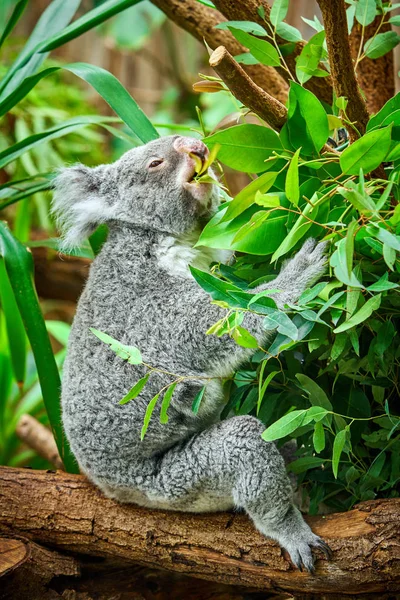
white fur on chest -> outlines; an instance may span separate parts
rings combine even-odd
[[[193,247],[198,238],[198,234],[192,233],[179,237],[167,236],[157,247],[156,254],[160,267],[171,275],[186,278],[192,278],[188,266],[190,265],[203,271],[208,271],[211,262],[220,262],[226,264],[232,256],[232,251],[213,249],[204,247],[198,248]]]

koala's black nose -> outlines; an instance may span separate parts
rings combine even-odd
[[[197,156],[202,160],[204,161],[205,160],[207,148],[205,146],[203,150],[203,148],[195,150],[194,149],[191,153]]]
[[[190,154],[194,154],[200,158],[203,162],[207,158],[209,153],[208,149],[202,141],[193,138],[183,137],[178,137],[174,142],[174,148],[179,152]]]

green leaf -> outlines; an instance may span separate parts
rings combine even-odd
[[[0,40],[0,48],[8,36],[12,31],[22,15],[26,7],[28,0],[19,0],[16,4],[12,13],[1,35]]]
[[[0,254],[4,259],[8,277],[11,284],[18,307],[33,353],[38,373],[44,402],[57,446],[67,472],[77,472],[77,465],[64,434],[61,419],[60,396],[61,384],[57,365],[55,361],[46,327],[33,283],[33,263],[32,254],[13,237],[6,224],[0,221]]]
[[[142,142],[146,143],[159,137],[158,133],[149,120],[128,92],[116,78],[106,70],[96,66],[84,63],[72,63],[61,68],[72,73],[90,84],[101,96]],[[27,94],[42,78],[52,74],[60,68],[52,67],[37,74],[27,78],[17,87],[13,93],[0,102],[0,115],[5,114]],[[107,122],[106,118],[97,117],[97,120]]]
[[[149,378],[150,374],[151,373],[147,373],[144,377],[138,380],[138,381],[126,395],[119,402],[120,405],[124,405],[126,404],[137,397],[141,392],[145,386]]]
[[[375,18],[376,14],[376,0],[358,0],[355,5],[355,17],[358,22],[364,27],[372,23]]]
[[[301,426],[308,410],[295,410],[287,414],[274,423],[263,432],[262,437],[264,441],[271,442],[287,436]]]
[[[338,469],[341,455],[345,444],[348,431],[349,431],[347,425],[344,429],[340,430],[335,437],[333,447],[332,464],[332,468],[335,479],[337,479],[338,473]]]
[[[286,17],[288,11],[289,5],[289,0],[275,0],[270,12],[270,21],[272,25],[276,28],[278,24],[280,24]]]
[[[249,254],[266,255],[270,254],[275,250],[276,244],[285,239],[287,215],[275,217],[270,217],[258,228],[252,234],[234,243],[233,240],[239,230],[248,220],[253,213],[252,207],[231,221],[227,222],[222,222],[222,218],[226,209],[219,211],[209,222],[203,230],[195,246],[200,246],[204,245],[211,248],[227,249],[245,252]]]
[[[220,144],[220,148],[218,154],[218,160],[231,168],[246,172],[257,173],[267,170],[268,166],[265,161],[273,155],[273,151],[281,151],[282,147],[278,135],[272,129],[252,124],[242,124],[218,132],[204,139],[205,144],[211,149],[216,144]]]
[[[396,251],[386,243],[383,243],[383,255],[385,262],[389,268],[389,269],[393,271],[394,270],[394,266],[396,259]]]
[[[142,442],[146,434],[150,421],[151,417],[153,413],[159,397],[160,396],[160,392],[159,392],[152,398],[148,405],[145,413],[143,425],[141,431],[141,440]]]
[[[376,168],[384,161],[389,149],[391,141],[391,125],[381,129],[371,131],[367,133],[344,150],[339,159],[340,165],[344,174],[353,175],[358,175],[360,169],[363,169],[364,173],[368,173]]]
[[[323,451],[325,447],[325,433],[324,428],[321,422],[320,421],[315,423],[314,427],[313,440],[313,445],[316,452],[319,453]]]
[[[278,172],[268,172],[263,174],[241,190],[229,204],[225,213],[221,220],[221,222],[232,220],[253,204],[255,195],[259,190],[262,194],[266,192],[274,185]]]
[[[203,386],[199,392],[196,395],[193,401],[192,406],[192,411],[194,414],[198,414],[199,409],[205,392],[206,390],[206,386]]]
[[[388,246],[394,250],[400,251],[400,236],[395,235],[383,227],[371,223],[366,227],[366,231],[372,236]]]
[[[129,363],[134,365],[143,363],[142,356],[139,349],[134,346],[125,345],[111,337],[111,336],[92,327],[89,327],[90,331],[97,337],[106,344],[110,346],[111,350],[117,354],[121,358]]]
[[[349,329],[363,322],[370,317],[373,312],[378,309],[381,303],[381,294],[372,297],[362,306],[360,310],[334,330],[334,333],[340,333]]]
[[[300,150],[299,148],[293,156],[290,162],[285,182],[285,192],[288,199],[297,207],[300,197],[299,182],[299,176],[298,161]]]
[[[25,78],[36,72],[45,59],[47,55],[46,53],[39,53],[48,37],[54,34],[58,34],[71,20],[75,13],[79,5],[81,0],[53,0],[47,7],[41,15],[35,27],[20,53],[1,81],[0,86],[0,100],[12,92],[23,82]]]
[[[373,216],[377,216],[377,208],[373,200],[366,193],[362,194],[359,190],[355,183],[351,181],[346,181],[346,187],[340,187],[336,190],[345,198],[362,214],[367,214],[370,218],[373,214]]]
[[[286,254],[304,237],[312,225],[312,221],[315,221],[319,210],[319,206],[317,197],[315,194],[311,199],[310,203],[307,204],[302,213],[297,219],[287,235],[276,250],[271,259],[272,263],[282,256]]]
[[[350,277],[353,267],[354,242],[354,239],[358,223],[354,218],[349,225],[346,235],[345,242],[345,253],[347,272],[348,276]]]
[[[168,416],[167,412],[171,402],[173,394],[178,383],[179,382],[174,382],[169,386],[164,395],[162,402],[160,416],[160,421],[163,425],[164,424],[168,423]]]
[[[259,61],[249,52],[245,52],[234,56],[235,59],[237,63],[248,65],[252,65],[259,64]]]
[[[302,40],[302,35],[300,31],[296,28],[289,24],[284,22],[282,22],[277,25],[276,30],[277,35],[287,41],[296,43]],[[282,54],[284,55],[284,49],[289,48],[291,44],[280,45],[280,49]]]
[[[299,474],[309,470],[310,469],[321,467],[326,461],[326,459],[324,459],[312,456],[302,457],[288,464],[287,471],[295,474]]]
[[[388,281],[388,272],[384,273],[380,279],[373,284],[367,287],[367,291],[372,292],[378,292],[385,291],[390,289],[394,289],[399,287],[399,285],[395,283]]]
[[[367,127],[367,131],[368,131],[379,126],[393,113],[400,110],[400,91],[392,98],[387,101],[380,111],[371,117],[368,123]]]
[[[334,115],[328,114],[327,116],[330,130],[334,130],[343,127],[343,123],[341,119],[338,117]]]
[[[290,85],[289,98],[288,119],[281,132],[281,137],[286,148],[289,143],[295,149],[302,148],[302,154],[307,155],[317,155],[326,142],[329,136],[329,126],[326,112],[320,102],[313,93],[291,80]]]
[[[320,62],[324,51],[323,46],[325,39],[325,31],[321,31],[313,36],[311,38],[305,45],[302,50],[296,61],[296,75],[299,81],[302,85],[308,81],[313,75],[315,71],[319,70],[318,66]]]
[[[254,201],[257,205],[267,208],[275,208],[281,205],[279,195],[272,193],[262,194],[258,191],[255,196]]]
[[[337,250],[330,256],[330,263],[333,268],[336,278],[347,285],[354,288],[363,288],[363,284],[359,281],[353,272],[348,269],[349,265],[352,266],[349,257],[347,238],[342,238],[336,245]]]
[[[263,328],[266,330],[272,330],[277,329],[278,333],[280,333],[288,337],[294,341],[298,340],[298,330],[287,314],[283,312],[278,309],[270,309],[270,313],[266,316],[263,322]]]
[[[272,380],[280,371],[274,371],[270,372],[264,382],[262,381],[263,377],[263,373],[265,368],[267,364],[267,361],[264,361],[260,373],[259,380],[259,384],[257,408],[257,415],[258,415],[261,407],[262,401],[269,384]]]
[[[254,214],[247,223],[244,224],[239,230],[233,239],[233,244],[245,238],[249,235],[252,235],[253,232],[264,223],[271,213],[270,211],[259,211]]]
[[[229,29],[235,38],[244,46],[248,48],[252,55],[263,64],[269,66],[280,66],[280,60],[278,52],[272,44],[264,40],[261,40],[239,29],[230,26]]]
[[[214,26],[215,29],[228,30],[232,28],[251,34],[263,37],[267,36],[267,32],[262,26],[257,23],[248,21],[224,21]]]
[[[26,368],[26,345],[27,347],[24,325],[18,307],[13,290],[8,277],[4,259],[0,257],[0,304],[4,317],[7,334],[9,351],[11,359],[15,380],[18,384],[22,385],[25,380]]]
[[[245,348],[258,348],[258,343],[255,337],[242,327],[238,326],[233,330],[232,336],[236,343],[241,346]]]
[[[311,406],[307,411],[307,413],[302,424],[304,426],[312,422],[313,421],[318,422],[322,420],[329,413],[326,409],[319,406]]]
[[[45,40],[44,44],[40,48],[39,52],[47,52],[59,47],[73,39],[77,38],[87,31],[97,26],[113,16],[141,1],[139,0],[106,0],[88,12],[81,17],[77,19],[67,27],[60,32]]]
[[[310,401],[313,406],[319,406],[329,411],[332,411],[332,405],[323,389],[313,380],[307,376],[303,374],[297,373],[296,378],[299,382],[302,389],[308,394]]]
[[[364,46],[364,51],[367,57],[372,59],[376,59],[380,57],[389,52],[399,44],[400,38],[396,32],[392,31],[388,31],[384,33],[379,33],[374,37],[367,41]]]
[[[191,273],[199,285],[210,295],[213,300],[225,302],[232,306],[237,306],[238,302],[237,299],[243,291],[231,283],[226,282],[214,276],[207,272],[202,271],[194,267],[189,266]],[[243,308],[247,307],[248,300],[245,301],[239,300],[239,306]],[[239,294],[239,296],[233,296],[230,292],[235,292]],[[246,294],[246,295],[250,301],[250,296]]]

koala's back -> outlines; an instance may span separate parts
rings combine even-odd
[[[72,448],[80,464],[89,475],[108,465],[110,457],[126,456],[136,457],[148,454],[202,429],[209,424],[209,415],[206,422],[187,409],[187,402],[179,403],[179,393],[188,393],[188,387],[177,386],[169,413],[170,420],[168,425],[159,424],[159,405],[155,411],[144,443],[140,441],[140,433],[148,403],[165,385],[174,379],[153,373],[140,396],[122,407],[118,402],[146,372],[146,366],[127,364],[89,330],[93,327],[128,345],[134,345],[140,349],[147,364],[180,375],[197,374],[204,377],[212,353],[200,349],[213,340],[204,333],[207,328],[202,301],[196,302],[196,294],[203,294],[190,280],[168,274],[143,256],[143,248],[138,252],[127,244],[119,244],[118,248],[106,246],[92,266],[87,284],[80,300],[72,328],[63,378],[62,402],[64,426]],[[195,321],[197,331],[187,325],[187,311],[199,310]],[[193,398],[204,382],[193,382],[190,393]],[[191,308],[185,302],[185,296],[190,296]]]

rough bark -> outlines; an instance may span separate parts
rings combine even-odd
[[[65,576],[70,577],[77,577],[80,573],[80,567],[78,562],[75,558],[61,554],[56,551],[45,548],[32,541],[25,539],[9,539],[0,537],[0,556],[8,557],[9,561],[12,553],[15,559],[19,558],[18,562],[10,569],[0,573],[0,598],[4,600],[14,600],[18,599],[41,600],[45,598],[48,583],[55,577]]]
[[[360,62],[357,68],[357,80],[365,95],[368,109],[370,113],[377,113],[388,100],[394,96],[395,92],[394,61],[393,51],[392,51],[379,58],[374,60],[367,57]],[[362,26],[357,22],[355,22],[349,39],[353,59],[357,58],[358,53],[362,37]],[[381,16],[378,16],[370,25],[365,28],[364,38],[364,42],[373,37],[381,22]],[[382,33],[391,30],[391,23],[386,23],[378,30]]]
[[[257,11],[261,5],[264,9],[266,20],[269,20],[270,6],[266,0],[246,0],[245,2],[234,0],[215,0],[214,4],[228,20],[247,20],[259,23],[261,26],[266,24]],[[332,103],[332,85],[330,77],[322,78],[312,77],[304,86],[311,91],[320,99],[330,104]],[[285,61],[293,75],[295,73],[296,59],[304,47],[304,42],[298,42],[294,52],[285,57]],[[287,79],[288,75],[284,69],[278,69],[280,74]],[[287,42],[278,36],[277,40],[279,44],[286,44]]]
[[[257,533],[245,515],[220,513],[199,515],[150,510],[134,506],[120,505],[106,498],[83,477],[59,472],[34,471],[0,467],[0,527],[7,535],[18,533],[39,542],[70,552],[126,560],[149,566],[162,568],[222,583],[245,586],[262,590],[289,591],[296,595],[315,594],[371,594],[400,592],[400,499],[375,501],[363,503],[350,512],[310,518],[308,520],[314,531],[326,540],[334,551],[333,561],[328,563],[322,555],[317,556],[315,576],[294,570],[278,545]]]
[[[337,97],[347,97],[348,103],[346,114],[361,135],[365,133],[366,127],[369,117],[365,102],[360,93],[355,75],[353,62],[350,50],[349,37],[347,33],[347,24],[344,0],[317,0],[322,13],[326,36],[333,86]],[[349,126],[349,134],[351,141],[358,138],[357,132]]]
[[[255,84],[245,72],[241,66],[235,61],[225,47],[219,46],[212,54],[209,61],[210,65],[217,73],[226,84],[235,97],[247,107],[257,114],[275,129],[280,130],[286,121],[287,117],[287,110],[285,106]]]
[[[229,31],[215,29],[215,25],[227,20],[221,13],[205,6],[195,0],[152,0],[152,3],[162,10],[170,19],[201,42],[205,40],[210,47],[214,49],[221,45],[225,46],[232,55],[236,55],[245,51]],[[274,68],[261,65],[247,65],[245,70],[255,83],[283,103],[287,97],[288,87],[286,83]]]

